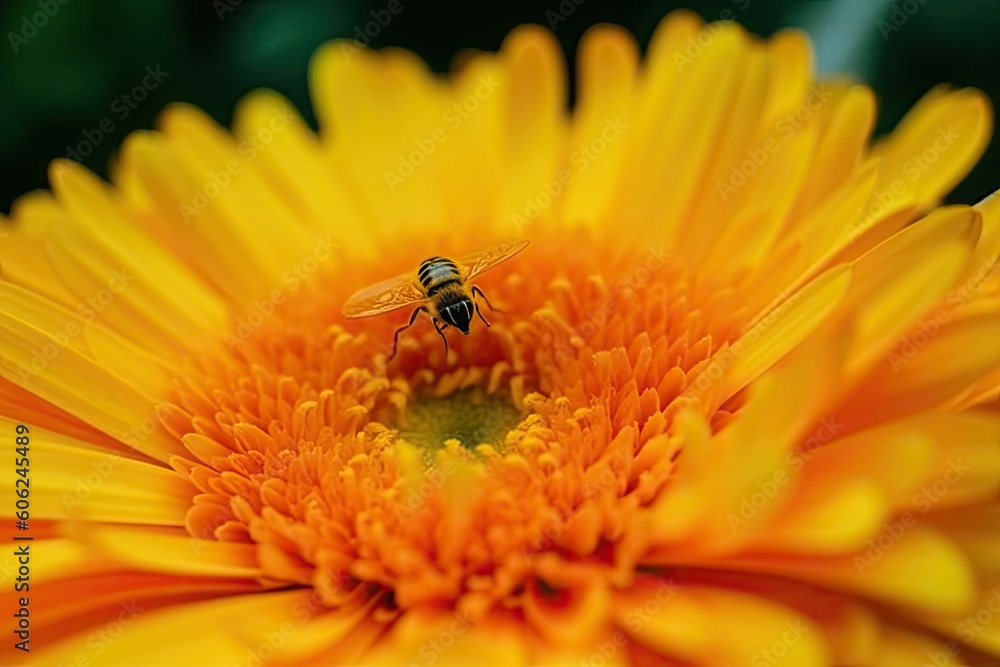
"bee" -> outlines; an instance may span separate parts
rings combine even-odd
[[[495,310],[481,289],[470,284],[471,280],[520,252],[529,244],[527,240],[502,242],[454,260],[438,256],[431,257],[421,262],[416,271],[377,283],[361,290],[349,297],[342,308],[342,314],[349,318],[362,318],[382,314],[414,304],[419,304],[411,315],[407,324],[397,329],[394,335],[392,352],[387,361],[396,355],[399,335],[414,323],[422,312],[430,317],[434,326],[444,343],[446,358],[449,350],[444,331],[450,325],[468,336],[474,312],[488,328],[490,324],[482,314],[477,298],[481,297],[491,310]]]

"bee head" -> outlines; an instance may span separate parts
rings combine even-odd
[[[468,299],[464,298],[440,309],[439,312],[441,319],[448,324],[456,328],[464,334],[468,336],[473,310],[472,305]]]

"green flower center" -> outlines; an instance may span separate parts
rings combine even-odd
[[[467,389],[441,397],[429,397],[418,400],[411,404],[398,426],[400,439],[431,452],[441,448],[447,440],[458,440],[463,447],[472,450],[481,445],[503,446],[508,433],[522,421],[522,413],[507,400],[498,396],[485,394],[481,389]]]

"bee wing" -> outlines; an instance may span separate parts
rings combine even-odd
[[[384,313],[416,303],[423,301],[427,299],[414,283],[414,276],[410,274],[404,274],[372,285],[361,290],[349,297],[342,308],[342,314],[350,318],[362,318]]]
[[[527,246],[529,242],[525,239],[515,241],[505,241],[465,256],[457,260],[463,272],[463,279],[467,281],[517,254]]]

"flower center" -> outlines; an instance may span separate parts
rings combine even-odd
[[[162,414],[164,424],[184,442],[192,457],[173,464],[201,490],[187,516],[187,527],[196,538],[254,543],[268,578],[313,586],[330,606],[361,589],[380,596],[388,610],[449,602],[472,614],[525,591],[586,586],[594,568],[629,572],[634,546],[622,540],[632,516],[668,483],[683,444],[671,431],[672,418],[685,402],[681,394],[721,343],[735,338],[741,310],[735,299],[710,292],[712,309],[700,308],[708,299],[654,253],[601,262],[594,243],[582,243],[573,260],[558,262],[566,238],[534,241],[535,260],[485,274],[480,284],[501,312],[465,336],[449,330],[449,359],[433,326],[414,326],[402,333],[398,358],[384,364],[394,331],[408,315],[344,321],[338,309],[356,286],[337,276],[322,276],[293,295],[243,341],[198,360]],[[724,418],[728,405],[706,418]]]
[[[479,445],[490,445],[500,448],[504,443],[509,432],[515,428],[521,420],[521,412],[507,400],[488,394],[477,388],[461,390],[453,394],[440,397],[419,399],[412,403],[399,421],[399,438],[432,454],[448,440],[455,440],[465,447],[473,450]]]

